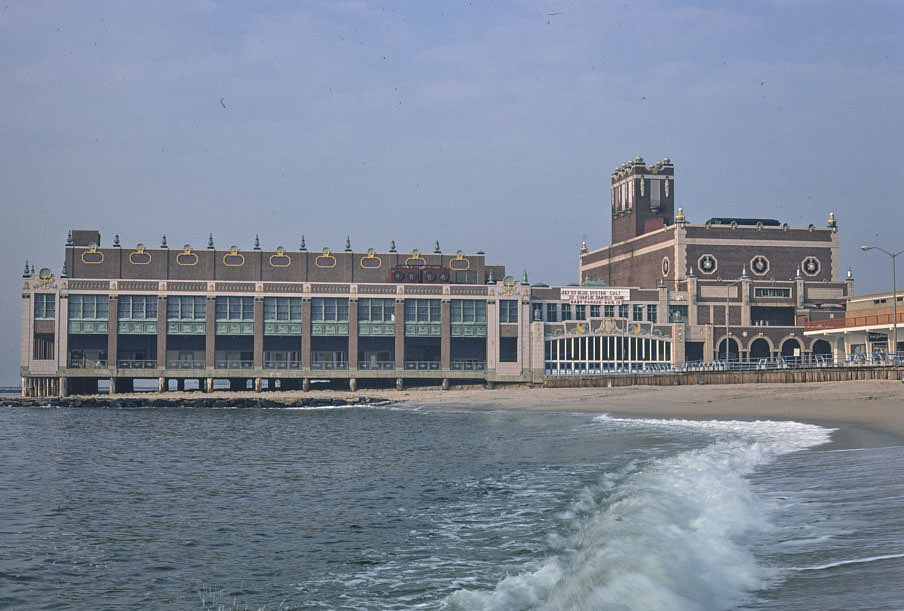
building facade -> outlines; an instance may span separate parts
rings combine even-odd
[[[644,288],[665,287],[668,294],[666,307],[672,322],[682,321],[685,327],[676,330],[676,348],[679,362],[718,359],[749,361],[779,356],[805,358],[815,353],[825,357],[825,343],[817,344],[803,335],[805,322],[843,318],[846,300],[853,292],[853,279],[841,280],[838,250],[838,224],[831,212],[825,227],[791,227],[772,219],[732,217],[712,218],[703,223],[690,223],[680,207],[674,215],[674,166],[668,158],[649,166],[639,157],[618,167],[611,175],[612,195],[611,217],[613,244],[592,251],[583,246],[580,258],[580,277],[583,285],[627,286]]]
[[[215,249],[211,235],[205,248],[134,245],[101,247],[99,231],[71,231],[64,249],[64,266],[58,276],[46,267],[36,274],[27,264],[23,275],[21,369],[24,395],[89,394],[108,382],[112,391],[131,391],[136,380],[155,380],[158,388],[307,389],[314,380],[329,380],[355,390],[361,384],[402,386],[418,383],[542,383],[546,377],[665,370],[702,360],[757,362],[772,359],[843,359],[853,345],[805,333],[809,325],[839,325],[853,290],[853,278],[840,279],[837,221],[831,213],[825,227],[792,227],[771,219],[725,217],[692,224],[675,204],[674,166],[668,158],[647,166],[640,157],[617,168],[610,180],[613,244],[596,250],[581,248],[578,286],[529,285],[506,274],[505,266],[487,264],[484,253],[441,253],[438,242],[432,252],[354,251],[348,241],[343,251],[307,251],[303,238],[298,250],[250,248]]]

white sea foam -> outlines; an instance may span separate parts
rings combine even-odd
[[[816,571],[830,569],[843,566],[857,564],[863,564],[886,560],[904,558],[904,553],[898,553],[896,554],[890,554],[839,561],[811,567],[795,567],[791,570],[802,571]]]
[[[458,590],[445,601],[447,609],[516,610],[603,609],[721,609],[737,604],[747,593],[767,585],[778,573],[759,564],[743,542],[745,536],[770,529],[768,506],[753,491],[745,476],[779,455],[828,442],[829,429],[792,422],[753,422],[617,419],[604,416],[596,419],[603,427],[680,428],[692,433],[699,432],[712,442],[705,447],[654,460],[635,462],[622,472],[603,476],[598,484],[581,492],[570,510],[563,515],[567,527],[557,542],[555,555],[502,580],[490,591]]]

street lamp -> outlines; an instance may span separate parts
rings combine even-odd
[[[891,258],[892,266],[892,284],[893,290],[892,294],[893,306],[893,315],[892,326],[893,330],[892,359],[892,364],[895,364],[897,356],[897,307],[895,263],[895,258],[899,255],[904,254],[904,250],[893,253],[877,246],[861,245],[861,251],[877,250],[887,255]]]

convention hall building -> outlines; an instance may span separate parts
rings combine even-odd
[[[307,250],[302,237],[300,248],[263,250],[257,237],[252,248],[216,248],[211,235],[205,247],[169,248],[164,237],[158,247],[124,246],[116,235],[111,246],[102,246],[98,230],[72,230],[66,241],[61,272],[26,265],[22,287],[21,374],[23,395],[38,396],[92,393],[108,385],[112,392],[130,392],[139,379],[160,389],[306,389],[326,381],[337,387],[477,384],[541,384],[551,376],[670,370],[687,362],[729,358],[745,361],[781,356],[804,358],[833,356],[833,346],[821,338],[811,340],[802,334],[805,322],[843,317],[845,300],[853,291],[853,280],[839,281],[838,228],[832,215],[826,227],[791,227],[766,219],[724,218],[693,225],[675,205],[674,168],[669,159],[647,166],[639,157],[612,173],[612,245],[592,251],[581,245],[579,285],[553,287],[508,275],[505,266],[486,263],[485,253],[442,253],[438,242],[431,251],[353,250],[347,239],[344,250]]]

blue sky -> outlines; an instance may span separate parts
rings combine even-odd
[[[265,248],[296,248],[303,233],[309,248],[342,248],[348,234],[355,249],[409,249],[482,250],[518,276],[526,268],[532,281],[576,282],[578,249],[584,239],[592,249],[609,243],[608,178],[614,166],[639,154],[649,162],[668,156],[676,163],[676,199],[693,223],[718,215],[763,216],[798,225],[824,225],[830,210],[839,218],[842,267],[853,267],[859,293],[890,287],[888,258],[857,249],[863,242],[904,249],[904,215],[898,194],[904,184],[904,49],[901,44],[904,3],[789,0],[746,2],[455,1],[445,2],[20,2],[12,0],[0,6],[0,202],[6,222],[0,253],[5,269],[0,305],[0,341],[18,347],[20,274],[25,260],[59,271],[68,228],[98,228],[108,246],[117,232],[124,245],[158,245],[163,233],[171,245],[204,245],[211,231],[218,247],[250,248],[257,233]],[[16,349],[0,356],[0,383],[16,383],[18,357]]]

